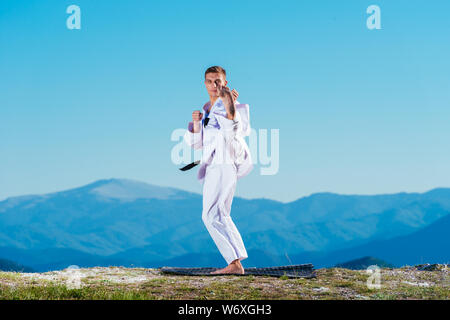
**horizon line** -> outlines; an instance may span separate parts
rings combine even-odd
[[[166,188],[179,190],[184,192],[196,194],[202,197],[202,193],[193,192],[183,189],[177,187],[161,185],[157,185],[146,181],[129,178],[113,178],[106,178],[98,179],[88,183],[70,188],[57,191],[41,193],[33,193],[17,195],[8,196],[3,198],[0,197],[0,202],[15,198],[25,197],[42,196],[68,191],[81,188],[103,181],[107,182],[110,181],[119,181],[123,180],[138,183],[142,183],[144,184],[161,188]],[[269,198],[264,197],[248,198],[237,196],[235,197],[247,200],[258,200],[260,199],[273,201],[278,202],[285,204],[292,203],[304,198],[310,197],[314,195],[327,194],[331,194],[341,196],[380,196],[385,195],[408,194],[424,194],[435,190],[444,189],[450,189],[450,187],[434,187],[434,188],[421,192],[411,192],[401,191],[390,193],[364,194],[358,194],[352,193],[348,194],[342,193],[338,193],[330,191],[321,191],[308,194],[310,195],[301,196],[291,201],[287,201],[287,202]]]

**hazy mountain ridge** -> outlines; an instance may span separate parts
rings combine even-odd
[[[270,266],[309,263],[313,263],[316,268],[331,267],[346,260],[351,260],[369,254],[385,260],[390,264],[395,261],[397,267],[422,263],[446,263],[450,260],[448,250],[450,240],[446,236],[450,226],[450,215],[440,219],[431,225],[412,234],[382,241],[377,240],[361,246],[329,252],[307,252],[296,255],[275,255],[262,250],[248,250],[249,258],[243,261],[244,267],[255,266]],[[151,252],[147,252],[148,248],[135,248],[133,254],[122,253],[109,256],[96,256],[71,249],[57,248],[34,250],[0,247],[0,256],[7,257],[23,264],[27,263],[40,272],[52,270],[63,269],[75,263],[81,267],[110,266],[141,267],[152,268],[164,266],[183,266],[188,267],[215,266],[224,264],[223,259],[216,250],[202,253],[192,252],[172,258],[149,261],[145,257],[156,257],[162,255],[155,255]]]
[[[4,271],[23,272],[36,272],[32,268],[25,266],[19,264],[13,261],[6,259],[4,259],[0,258],[0,271]]]
[[[339,263],[334,266],[334,267],[351,269],[352,270],[365,270],[369,267],[373,265],[375,265],[379,267],[380,268],[394,268],[395,266],[387,262],[380,259],[373,257],[367,256],[361,258]]]
[[[217,250],[201,220],[202,195],[171,188],[160,187],[129,179],[104,179],[78,188],[41,195],[31,195],[10,198],[0,202],[0,246],[35,251],[54,248],[67,248],[87,255],[86,260],[104,261],[106,256],[110,261],[141,262],[167,261],[198,252],[213,253]],[[349,249],[377,240],[381,241],[411,234],[433,223],[450,212],[450,188],[438,188],[424,193],[405,193],[381,195],[340,195],[326,192],[311,195],[286,204],[268,199],[245,199],[237,197],[233,200],[232,217],[241,232],[248,251],[262,252],[271,257],[272,261],[287,260],[286,255],[293,256],[311,252],[330,252]],[[0,257],[9,258],[1,254],[0,250]],[[370,255],[364,253],[358,256]]]

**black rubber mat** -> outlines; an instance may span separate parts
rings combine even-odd
[[[162,273],[179,275],[200,276],[208,276],[231,275],[246,276],[250,275],[259,276],[272,276],[277,277],[286,276],[289,278],[311,278],[316,277],[312,264],[302,264],[300,265],[281,266],[273,267],[269,267],[259,268],[253,267],[245,268],[245,274],[242,275],[238,274],[210,274],[210,272],[220,269],[211,267],[195,268],[171,267],[163,267],[159,269]]]

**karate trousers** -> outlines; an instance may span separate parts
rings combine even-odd
[[[233,164],[221,163],[223,164],[211,164],[206,167],[205,177],[203,187],[203,204],[202,219],[208,231],[220,252],[228,264],[237,259],[242,260],[248,257],[243,241],[240,234],[232,220],[230,214],[232,202],[237,183],[236,166]]]

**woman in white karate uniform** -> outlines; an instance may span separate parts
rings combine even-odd
[[[240,234],[230,216],[232,201],[236,187],[237,180],[246,175],[252,170],[253,165],[249,149],[243,137],[250,134],[249,115],[249,105],[236,102],[238,94],[236,90],[231,91],[233,102],[225,96],[220,97],[219,87],[227,85],[225,69],[216,66],[207,69],[205,73],[205,85],[211,100],[203,106],[204,114],[197,110],[192,113],[192,120],[184,136],[185,141],[195,149],[202,149],[202,157],[198,174],[198,178],[203,184],[203,203],[202,220],[220,252],[228,264],[226,268],[220,269],[212,273],[233,273],[244,274],[244,269],[240,261],[248,257],[245,247]]]

